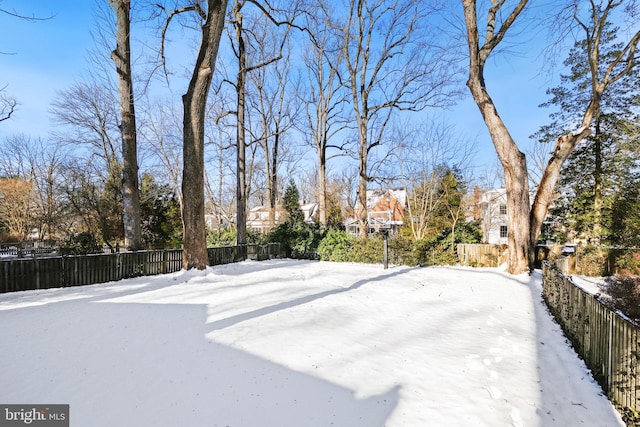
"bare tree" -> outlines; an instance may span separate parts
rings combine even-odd
[[[93,161],[102,172],[105,177],[120,169],[121,165],[120,133],[118,127],[118,111],[117,100],[109,89],[95,82],[88,81],[75,83],[71,88],[57,93],[52,103],[51,112],[53,120],[56,125],[64,126],[64,130],[54,132],[54,138],[64,144],[73,145],[77,148],[88,149],[92,157],[96,157],[99,161]]]
[[[419,240],[429,236],[434,227],[433,219],[440,210],[452,208],[449,213],[456,223],[460,213],[459,206],[447,203],[447,192],[443,191],[443,180],[447,170],[457,170],[459,177],[469,173],[469,164],[475,152],[475,142],[460,135],[452,125],[433,119],[428,119],[416,125],[405,123],[394,127],[394,136],[399,142],[394,152],[394,163],[399,176],[398,181],[407,192],[406,223],[414,239]],[[451,195],[457,188],[449,188]]]
[[[220,230],[233,215],[235,204],[235,183],[231,183],[229,177],[234,175],[235,167],[235,159],[233,155],[233,148],[235,147],[234,138],[226,128],[221,126],[216,126],[208,144],[214,150],[208,160],[209,164],[215,164],[215,174],[207,173],[206,186],[205,190],[209,201],[207,212],[214,215],[215,224],[215,228]]]
[[[247,175],[251,176],[251,172],[247,172],[246,150],[247,146],[246,135],[247,129],[246,118],[246,88],[247,76],[249,72],[265,65],[250,66],[247,64],[248,58],[242,8],[246,5],[246,0],[236,0],[232,9],[232,22],[234,30],[234,50],[238,63],[238,68],[236,80],[234,84],[236,91],[237,107],[235,113],[237,118],[236,139],[236,241],[239,246],[247,243],[247,232],[246,228],[247,216],[247,201],[250,193]]]
[[[204,181],[204,170],[205,116],[209,91],[215,67],[228,0],[207,0],[206,3],[195,1],[183,8],[169,11],[163,31],[164,35],[173,17],[180,13],[195,12],[200,20],[200,43],[191,77],[186,92],[182,97],[184,110],[183,121],[183,172],[182,187],[183,203],[182,207],[184,248],[183,257],[183,268],[188,269],[194,268],[203,269],[209,264],[206,246]]]
[[[585,59],[591,71],[591,97],[585,109],[580,125],[576,130],[558,138],[552,154],[543,172],[533,204],[530,204],[526,157],[519,149],[501,118],[487,89],[484,74],[486,61],[502,42],[527,5],[528,0],[521,0],[509,10],[504,1],[493,1],[487,12],[485,34],[481,44],[479,31],[476,0],[462,0],[469,53],[469,77],[467,85],[482,115],[505,173],[505,181],[507,192],[508,238],[508,272],[515,274],[525,272],[533,266],[534,243],[537,239],[551,202],[562,165],[578,142],[591,133],[590,127],[606,89],[627,74],[637,64],[636,49],[640,36],[640,32],[635,32],[627,43],[623,45],[616,57],[604,65],[599,54],[601,38],[610,12],[620,6],[622,2],[613,0],[600,2],[589,1],[586,21],[581,18],[581,2],[572,1],[573,20],[584,33],[586,41]]]
[[[305,112],[306,122],[310,130],[312,143],[316,150],[318,174],[318,182],[317,199],[319,206],[318,213],[319,221],[322,225],[327,225],[327,163],[333,156],[328,157],[330,148],[339,150],[337,155],[341,155],[344,146],[330,143],[332,139],[347,126],[344,117],[344,106],[348,96],[341,82],[339,68],[344,65],[344,52],[343,39],[335,35],[336,30],[328,1],[318,0],[316,6],[317,13],[308,17],[307,27],[312,35],[309,39],[308,46],[304,54],[304,60],[308,77],[308,85],[301,96],[305,105]]]
[[[2,216],[4,224],[12,236],[20,241],[25,240],[34,225],[34,198],[33,183],[29,180],[21,178],[2,178],[0,181],[0,192],[3,196],[0,200],[0,216]]]
[[[279,177],[281,166],[293,152],[290,144],[285,144],[285,136],[293,127],[298,112],[297,103],[289,88],[292,84],[290,77],[291,72],[290,53],[291,47],[285,45],[291,27],[285,27],[284,35],[271,31],[272,42],[267,42],[267,27],[262,26],[262,38],[258,32],[255,49],[256,59],[264,64],[269,64],[259,68],[249,75],[255,94],[251,103],[257,119],[253,130],[254,138],[261,147],[264,160],[264,166],[269,214],[269,227],[275,227],[278,195],[280,191],[279,184]],[[280,58],[273,63],[272,58]],[[287,50],[283,55],[283,48]]]
[[[283,12],[273,9],[267,2],[265,7],[259,2],[251,0],[236,0],[232,9],[232,22],[234,30],[234,52],[238,62],[238,71],[236,80],[234,84],[237,96],[237,109],[235,113],[237,117],[237,166],[236,177],[237,181],[236,200],[237,244],[246,244],[246,219],[247,203],[251,193],[250,189],[252,172],[253,162],[248,162],[246,156],[246,148],[252,145],[253,141],[247,142],[246,133],[248,129],[246,112],[247,104],[246,97],[247,90],[246,86],[248,77],[252,71],[261,69],[281,59],[283,47],[293,23],[293,18],[287,18],[282,21],[276,19],[275,14]],[[264,21],[260,27],[255,25],[250,28],[246,28],[243,22],[244,18],[242,9],[249,2],[261,12],[263,18],[278,26],[286,26],[285,35],[274,40],[275,45],[280,47],[270,55],[258,57],[254,54],[267,43],[267,39],[274,38],[273,34],[266,36]],[[267,182],[267,188],[274,188],[272,177],[272,167],[274,163],[268,158],[265,167]],[[297,13],[297,4],[289,7],[289,12],[293,14]],[[254,158],[256,147],[252,146],[250,155]],[[273,197],[268,197],[275,202],[275,190],[273,190]],[[246,34],[250,34],[251,40],[247,40]],[[262,32],[262,36],[258,35],[254,31]],[[253,39],[254,46],[250,45]],[[272,216],[276,212],[272,210]],[[259,23],[259,19],[254,21]]]
[[[75,152],[84,154],[65,160],[65,193],[75,216],[81,218],[84,224],[81,229],[99,234],[104,242],[113,249],[123,237],[122,179],[121,136],[118,126],[118,102],[113,91],[106,85],[92,81],[76,83],[71,89],[58,92],[52,103],[51,113],[55,124],[63,126],[64,131],[55,131],[54,138],[64,147],[73,147]]]
[[[177,111],[177,106],[163,99],[154,99],[143,104],[143,113],[144,123],[138,135],[150,152],[149,168],[155,173],[166,175],[167,179],[171,184],[173,192],[177,195],[181,207],[182,205],[182,194],[181,190],[182,176],[182,125],[179,111]]]
[[[233,222],[237,207],[237,177],[238,163],[237,159],[238,149],[237,143],[238,137],[238,124],[235,110],[227,110],[230,105],[234,105],[237,100],[237,91],[234,83],[222,71],[218,76],[219,81],[215,83],[216,89],[213,93],[213,97],[208,114],[209,126],[207,131],[209,136],[208,145],[213,148],[211,155],[208,160],[209,164],[215,165],[214,169],[208,171],[208,187],[206,191],[209,198],[208,212],[214,215],[219,229],[222,225],[223,219]],[[224,90],[226,82],[233,88],[233,92]],[[226,64],[221,64],[222,68]]]
[[[142,248],[141,217],[138,177],[137,138],[136,120],[131,62],[130,34],[131,30],[130,11],[130,0],[109,0],[110,5],[116,17],[116,49],[111,53],[111,57],[115,64],[118,78],[118,89],[120,101],[120,108],[121,122],[119,126],[122,138],[122,155],[123,177],[122,185],[123,205],[124,241],[125,247],[130,250],[138,250]]]
[[[343,28],[345,38],[346,84],[350,92],[359,141],[359,183],[358,188],[360,236],[368,236],[366,202],[368,182],[374,178],[370,173],[368,160],[372,150],[383,143],[387,127],[395,111],[418,111],[430,106],[444,105],[451,101],[452,72],[455,68],[441,50],[426,42],[427,33],[425,28],[428,22],[430,6],[421,1],[409,0],[394,1],[386,0],[350,0],[347,13],[347,20]]]
[[[21,178],[31,183],[33,194],[32,216],[33,220],[33,228],[38,229],[38,238],[54,239],[61,236],[65,219],[65,205],[60,187],[62,176],[63,161],[68,155],[58,143],[39,139],[33,140],[24,135],[15,135],[4,140],[1,147],[3,155],[0,161],[0,175],[9,178]]]
[[[498,113],[485,85],[484,70],[486,60],[524,9],[529,0],[521,0],[496,28],[496,17],[505,1],[494,2],[487,15],[488,22],[484,43],[480,47],[476,14],[476,0],[463,0],[465,20],[470,57],[469,76],[467,84],[476,103],[480,109],[505,172],[505,182],[507,190],[508,234],[508,272],[516,274],[524,271],[528,268],[529,234],[529,193],[526,160],[525,156],[518,148]]]
[[[241,10],[246,1],[236,0],[232,9],[234,30],[236,45],[236,56],[238,60],[238,68],[237,79],[235,84],[237,97],[237,107],[236,111],[237,123],[236,146],[237,151],[236,158],[236,241],[239,246],[247,243],[247,233],[246,229],[247,211],[246,154],[245,102],[245,87],[247,70],[246,59],[246,49],[243,31],[243,16]]]

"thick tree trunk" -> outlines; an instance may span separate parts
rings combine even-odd
[[[490,134],[499,159],[504,169],[507,201],[507,216],[508,252],[507,271],[512,274],[519,274],[529,270],[529,258],[531,245],[529,233],[530,219],[530,204],[528,182],[528,175],[525,156],[518,148],[498,113],[492,100],[486,90],[481,74],[472,71],[467,84],[480,111]]]
[[[202,39],[192,76],[186,93],[183,97],[184,114],[183,123],[183,180],[182,184],[183,202],[183,237],[184,241],[183,268],[188,269],[192,268],[203,269],[208,265],[206,242],[204,188],[204,123],[207,98],[215,67],[215,63],[224,22],[227,0],[208,0],[208,6],[205,23],[202,27]]]
[[[122,137],[123,178],[122,184],[123,204],[124,244],[127,250],[137,250],[142,249],[141,227],[141,213],[139,195],[136,126],[130,52],[130,0],[110,0],[110,4],[116,16],[116,49],[112,52],[111,57],[115,64],[118,77],[121,118],[120,130]]]
[[[584,138],[588,136],[591,132],[588,126],[592,119],[595,108],[593,101],[586,111],[583,121],[583,127],[574,132],[564,135],[557,139],[554,151],[544,171],[539,184],[531,210],[530,219],[530,241],[536,242],[541,232],[543,223],[554,197],[555,189],[561,173],[562,166],[577,144]],[[533,262],[534,253],[530,253],[531,262]]]

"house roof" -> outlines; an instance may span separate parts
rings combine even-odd
[[[388,193],[398,201],[398,203],[404,207],[406,207],[407,192],[403,189],[374,189],[372,190],[367,190],[367,209],[370,209],[377,205],[380,200]]]

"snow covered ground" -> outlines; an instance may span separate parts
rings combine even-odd
[[[0,404],[70,404],[71,426],[177,426],[290,427],[461,426],[592,426],[603,427],[624,425],[546,311],[540,299],[540,275],[509,276],[499,269],[381,267],[376,265],[276,260],[261,262],[247,262],[161,276],[139,278],[99,285],[0,295]]]
[[[571,278],[572,282],[586,292],[592,295],[602,294],[604,291],[601,287],[605,282],[605,277],[593,277],[578,275],[572,275]]]

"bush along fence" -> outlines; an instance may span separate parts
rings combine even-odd
[[[553,262],[545,261],[543,267],[543,297],[550,311],[561,326],[565,335],[570,341],[608,397],[620,412],[628,426],[640,426],[640,378],[638,378],[638,365],[640,361],[640,328],[608,308],[596,298],[575,285],[571,280],[560,272]]]
[[[172,273],[182,269],[182,249],[161,250],[66,256],[26,258],[12,258],[0,261],[0,293],[95,284],[135,277]],[[210,266],[232,263],[250,259],[262,260],[281,257],[282,253],[279,243],[266,245],[247,245],[207,248]]]
[[[590,276],[605,276],[622,274],[631,275],[640,275],[640,248],[627,248],[602,246],[562,245],[556,244],[552,245],[536,245],[536,268],[542,268],[542,261],[549,260],[561,262],[566,274],[578,274]]]

